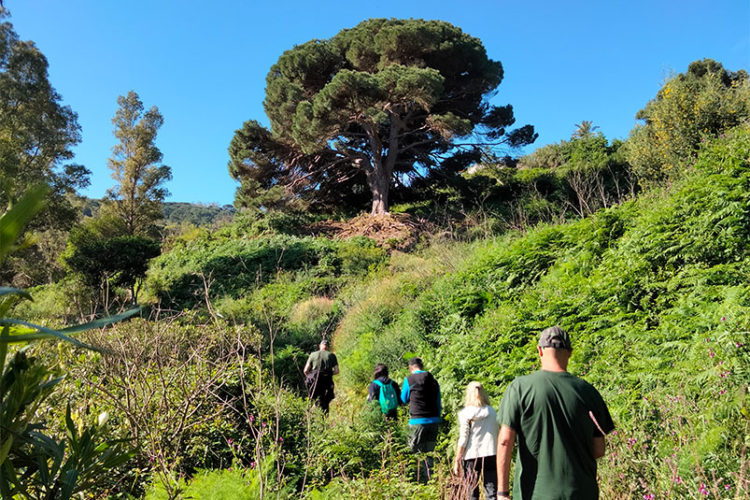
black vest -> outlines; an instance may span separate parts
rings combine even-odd
[[[406,378],[409,385],[410,413],[410,418],[418,418],[439,417],[438,401],[439,385],[431,373],[427,372],[413,373]]]

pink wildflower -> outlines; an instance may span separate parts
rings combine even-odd
[[[683,479],[679,476],[677,476],[674,481],[677,484],[681,484],[683,483]]]
[[[700,493],[705,496],[709,496],[709,492],[705,484],[703,483],[701,483],[699,489],[699,493]]]
[[[652,493],[647,493],[649,494],[644,494],[643,497],[644,500],[653,500],[655,499],[655,495]]]

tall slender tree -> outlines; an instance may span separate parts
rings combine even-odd
[[[75,220],[75,210],[67,196],[78,188],[87,186],[90,172],[84,167],[79,165],[61,165],[74,156],[71,150],[80,140],[80,128],[77,122],[77,115],[68,107],[61,104],[61,97],[48,80],[48,61],[32,41],[21,41],[8,19],[8,13],[0,4],[0,206],[4,208],[10,206],[32,186],[43,183],[51,187],[47,200],[47,207],[34,222],[31,228],[50,227],[70,227]]]
[[[163,118],[156,105],[144,112],[144,106],[137,93],[131,90],[127,95],[118,97],[118,109],[112,121],[114,126],[114,135],[120,142],[113,147],[113,155],[107,163],[113,171],[112,177],[117,181],[117,185],[107,191],[108,207],[124,221],[127,235],[145,235],[152,231],[154,222],[162,217],[162,202],[169,193],[163,184],[171,178],[171,167],[161,164],[163,155],[155,144],[157,132],[163,123]]]

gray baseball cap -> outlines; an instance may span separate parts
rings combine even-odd
[[[538,344],[539,347],[572,350],[572,347],[569,335],[565,330],[558,326],[554,326],[546,329],[541,332]]]

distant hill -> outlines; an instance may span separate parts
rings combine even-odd
[[[210,205],[179,202],[164,202],[164,219],[169,224],[179,224],[183,222],[188,222],[198,226],[211,224],[216,221],[222,219],[231,218],[235,211],[233,205],[225,205],[221,206],[214,204],[208,204]]]
[[[193,224],[197,226],[209,225],[219,220],[231,218],[235,212],[235,208],[231,205],[224,205],[178,202],[164,202],[164,222],[166,225],[179,224],[186,222]],[[83,210],[83,214],[90,217],[97,213],[101,205],[101,200],[88,198],[84,200]]]

